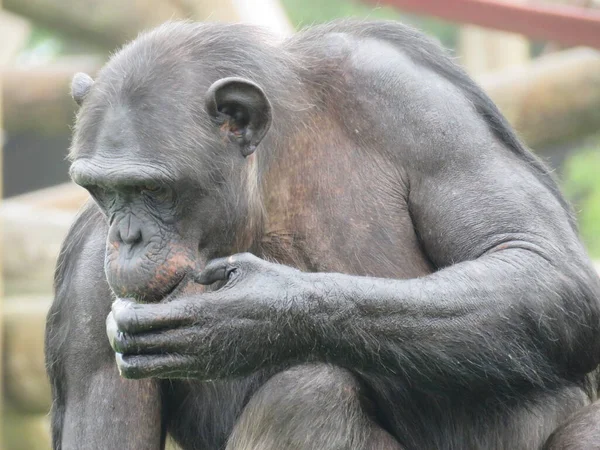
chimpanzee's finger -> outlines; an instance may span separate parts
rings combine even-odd
[[[193,374],[193,370],[196,362],[192,356],[172,354],[150,355],[123,355],[116,352],[116,361],[119,372],[123,377],[130,379],[138,379],[151,377],[164,378],[188,378]]]
[[[144,354],[158,354],[175,353],[182,354],[191,353],[196,349],[202,339],[202,329],[187,327],[169,330],[164,330],[156,332],[136,334],[124,333],[117,330],[115,325],[114,332],[109,332],[107,327],[110,344],[114,351],[123,355]]]
[[[215,259],[209,262],[202,272],[197,277],[195,281],[204,285],[209,285],[219,281],[224,281],[228,280],[230,276],[237,268],[236,264],[238,261],[237,255],[233,255],[228,257]]]
[[[195,309],[190,307],[189,303],[184,300],[175,300],[167,303],[151,304],[142,304],[129,300],[117,299],[112,306],[112,319],[116,324],[116,329],[121,332],[130,333],[136,333],[147,331],[169,328],[175,328],[191,324],[198,319],[192,314]],[[107,319],[107,333],[109,330],[109,315]]]

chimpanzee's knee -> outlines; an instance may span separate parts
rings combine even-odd
[[[349,449],[398,448],[392,438],[371,421],[364,411],[361,402],[360,385],[352,374],[344,369],[323,364],[298,366],[275,375],[254,395],[244,410],[228,442],[227,450],[314,449]],[[374,440],[389,442],[389,446],[375,446]]]
[[[595,450],[600,449],[600,400],[574,413],[567,421],[554,431],[545,444],[542,450]]]

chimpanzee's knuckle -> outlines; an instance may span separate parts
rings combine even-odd
[[[248,252],[244,252],[234,256],[236,262],[241,265],[246,264],[256,264],[261,262],[262,260],[253,254]]]
[[[121,331],[127,330],[128,332],[131,327],[132,318],[130,313],[126,311],[120,311],[114,315],[118,330]]]
[[[268,270],[270,263],[250,253],[244,253],[243,256],[238,263],[235,264],[235,267],[238,272],[238,276],[243,275],[250,275],[254,273],[261,272]]]
[[[138,350],[136,341],[135,336],[127,333],[118,332],[114,339],[114,343],[113,348],[115,351],[123,354],[127,354],[135,352]]]
[[[142,367],[140,363],[140,359],[137,357],[128,357],[120,353],[116,353],[116,360],[118,369],[121,376],[125,378],[132,379],[136,379],[143,378],[145,375]]]
[[[115,321],[120,332],[128,333],[135,332],[139,324],[138,315],[137,311],[133,308],[129,308],[118,311],[114,315]]]
[[[204,270],[207,271],[212,270],[216,270],[228,264],[228,258],[222,257],[224,258],[219,258],[210,260],[206,265]]]

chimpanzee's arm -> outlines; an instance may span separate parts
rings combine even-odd
[[[431,275],[411,280],[391,280],[335,274],[306,274],[244,254],[211,263],[199,280],[205,283],[231,278],[222,290],[161,305],[140,305],[120,300],[113,307],[113,317],[109,318],[109,333],[123,374],[128,377],[165,376],[229,377],[262,368],[309,360],[322,360],[346,367],[401,376],[442,385],[454,383],[473,388],[493,385],[496,390],[519,383],[548,384],[563,376],[586,373],[599,363],[600,283],[558,199],[520,158],[497,143],[475,155],[459,150],[444,150],[446,155],[423,151],[415,159],[403,161],[408,172],[410,214],[428,257],[440,270]]]
[[[104,322],[110,308],[112,297],[103,271],[104,251],[106,233],[105,220],[95,205],[89,204],[74,224],[65,241],[59,258],[56,275],[55,298],[48,314],[46,330],[46,363],[52,389],[52,440],[54,449],[135,449],[158,450],[162,448],[164,439],[161,417],[160,387],[157,380],[129,381],[120,377],[114,363],[114,356],[106,340]]]

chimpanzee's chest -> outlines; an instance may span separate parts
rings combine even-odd
[[[297,267],[304,271],[325,272],[335,272],[359,275],[401,279],[418,277],[433,272],[432,266],[420,244],[406,204],[402,199],[380,199],[372,192],[355,192],[351,188],[335,192],[326,198],[321,197],[313,208],[304,208],[284,220],[274,217],[271,222],[273,232],[267,234],[260,249],[263,257],[272,258],[281,263]],[[356,195],[361,195],[362,199],[357,202]]]

